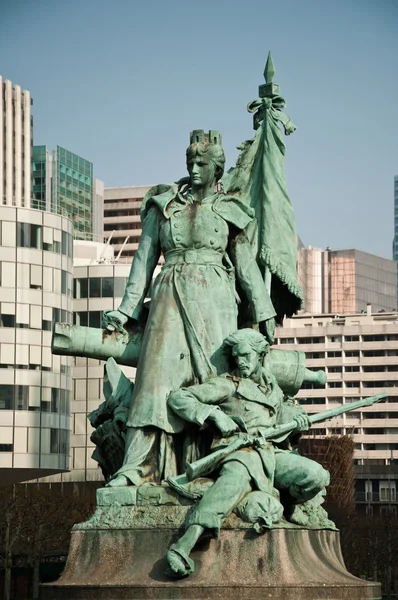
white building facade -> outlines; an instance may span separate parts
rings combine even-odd
[[[355,443],[355,458],[357,464],[387,464],[398,459],[398,313],[372,313],[369,305],[367,314],[343,315],[312,315],[304,314],[284,321],[284,326],[276,330],[278,347],[305,351],[307,367],[313,370],[324,369],[327,374],[327,383],[325,388],[308,387],[299,391],[298,398],[308,413],[315,413],[363,398],[381,393],[387,393],[386,401],[342,415],[328,422],[316,426],[315,432],[320,435],[337,434],[353,434]]]
[[[53,214],[32,209],[0,206],[0,477],[2,481],[13,483],[69,470],[69,445],[71,390],[71,377],[70,358],[51,355],[52,321],[72,322],[73,261],[72,256],[73,224],[69,219]]]
[[[13,85],[10,80],[3,80],[0,75],[0,205],[23,207],[30,207],[31,195],[31,150],[33,123],[31,113],[32,98],[29,91],[21,89],[20,85]]]

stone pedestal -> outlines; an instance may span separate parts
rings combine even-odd
[[[274,600],[379,600],[381,596],[380,584],[359,580],[346,571],[340,549],[339,532],[331,530],[308,530],[283,523],[277,528],[259,536],[232,514],[225,524],[219,540],[210,539],[199,543],[191,555],[195,563],[195,573],[185,579],[171,580],[164,575],[167,549],[181,534],[181,525],[190,506],[189,500],[183,506],[174,494],[166,488],[153,487],[144,492],[131,488],[117,491],[118,503],[113,503],[115,490],[99,490],[97,511],[90,520],[74,527],[66,569],[60,579],[41,588],[41,600],[118,600],[165,599]]]

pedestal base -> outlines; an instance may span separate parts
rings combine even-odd
[[[42,586],[41,600],[99,600],[178,599],[267,600],[349,600],[381,599],[380,584],[359,580],[346,571],[341,553],[338,532],[328,531],[277,529],[259,536],[247,530],[222,530],[220,539],[200,543],[191,555],[195,563],[195,572],[184,580],[169,580],[164,574],[166,563],[165,556],[170,543],[176,540],[181,531],[159,530],[121,530],[73,531],[66,570],[57,582]]]
[[[278,527],[260,535],[256,534],[249,525],[232,513],[224,523],[219,540],[211,539],[200,541],[191,555],[195,563],[195,572],[185,579],[174,580],[165,576],[167,549],[183,534],[181,528],[193,502],[180,497],[166,486],[144,486],[140,488],[105,488],[97,491],[97,509],[89,521],[74,526],[66,568],[59,580],[41,587],[41,600],[254,600],[377,600],[381,598],[380,584],[357,579],[346,570],[341,553],[339,535],[330,521],[330,529],[304,529],[283,520]]]

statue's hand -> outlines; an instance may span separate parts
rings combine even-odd
[[[295,416],[294,419],[297,425],[296,427],[296,431],[306,431],[311,427],[311,423],[309,420],[308,415],[304,412]]]
[[[223,436],[227,437],[231,435],[238,429],[238,425],[230,417],[220,410],[216,410],[214,413],[209,416],[208,420],[212,421],[220,431]]]
[[[118,331],[122,333],[124,332],[124,325],[128,322],[128,317],[119,311],[116,310],[109,311],[103,312],[102,323],[103,327],[111,331]]]

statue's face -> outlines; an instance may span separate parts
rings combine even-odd
[[[216,169],[215,165],[209,157],[205,155],[196,155],[190,159],[187,165],[192,184],[192,189],[200,189],[204,187],[210,187],[216,183],[215,171]]]
[[[253,373],[257,370],[260,361],[258,353],[248,344],[242,343],[236,346],[232,349],[232,353],[234,357],[238,367],[241,378],[250,378]]]

